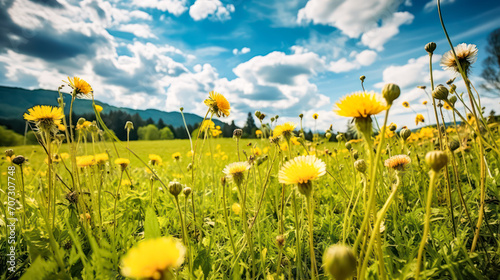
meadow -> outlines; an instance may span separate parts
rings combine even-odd
[[[7,147],[1,162],[1,262],[0,279],[347,279],[500,279],[499,215],[500,145],[499,123],[495,116],[485,118],[480,95],[468,77],[470,64],[474,64],[478,49],[472,44],[451,45],[451,50],[443,55],[441,64],[455,78],[436,86],[431,73],[428,86],[421,87],[430,118],[438,124],[413,130],[387,122],[393,102],[410,103],[399,99],[401,91],[397,84],[386,84],[380,92],[366,91],[363,84],[365,77],[359,77],[362,90],[347,94],[335,103],[334,112],[352,122],[356,137],[352,139],[329,128],[319,128],[311,142],[304,138],[303,118],[322,118],[316,114],[307,117],[299,112],[293,121],[283,122],[272,112],[254,112],[260,123],[254,139],[242,139],[242,129],[235,129],[233,138],[221,138],[221,131],[211,120],[230,116],[232,103],[222,93],[210,92],[205,100],[204,120],[197,133],[188,140],[149,141],[119,141],[100,116],[103,108],[92,102],[96,121],[72,120],[73,104],[83,98],[95,99],[91,84],[75,76],[64,83],[72,90],[71,104],[65,104],[60,92],[59,106],[34,106],[23,115],[35,132],[40,145]],[[432,62],[436,44],[432,42],[423,47]],[[135,126],[130,120],[123,125],[129,133]],[[425,120],[423,115],[414,113],[417,125]],[[457,83],[464,83],[465,92],[457,92]],[[374,122],[374,116],[384,115],[383,122]],[[69,105],[70,115],[62,114]]]

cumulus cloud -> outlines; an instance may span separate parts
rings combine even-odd
[[[238,48],[233,49],[233,51],[232,51],[234,55],[245,54],[250,52],[251,50],[251,49],[247,47],[244,47],[240,50],[236,49]]]
[[[435,0],[430,0],[430,1],[426,3],[424,7],[424,11],[429,12],[437,8],[437,5]],[[456,1],[454,0],[443,0],[440,2],[441,6],[454,3]]]
[[[189,13],[192,18],[196,21],[204,20],[204,19],[208,18],[215,21],[225,21],[230,19],[232,17],[230,16],[235,10],[234,4],[223,5],[220,0],[196,0],[194,4],[189,8]]]
[[[188,1],[186,0],[133,0],[133,4],[139,7],[148,8],[152,8],[157,9],[161,11],[166,11],[173,15],[178,16],[184,13],[187,9]]]
[[[361,38],[361,42],[365,45],[373,49],[380,51],[382,51],[384,44],[388,41],[393,37],[399,33],[399,27],[404,24],[409,24],[413,21],[414,17],[413,15],[407,12],[395,12],[392,17],[383,20],[382,25],[379,27],[374,28],[364,33]]]
[[[158,38],[151,31],[150,27],[146,24],[123,24],[118,27],[118,30],[131,33],[135,35],[136,37],[147,38]]]
[[[367,66],[373,64],[377,57],[377,52],[370,50],[365,50],[359,53],[353,51],[350,55],[353,59],[349,61],[347,58],[342,58],[338,60],[329,62],[328,69],[333,72],[336,73],[348,72],[352,70],[361,68],[363,66]]]

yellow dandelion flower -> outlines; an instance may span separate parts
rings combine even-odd
[[[281,125],[278,125],[274,128],[273,133],[273,137],[283,137],[286,139],[290,139],[296,126],[296,124],[292,122],[287,122]]]
[[[408,108],[410,107],[409,102],[405,101],[402,103],[403,107]]]
[[[231,180],[237,185],[240,186],[244,178],[244,173],[248,170],[250,169],[250,165],[246,162],[235,162],[226,166],[222,172]]]
[[[217,137],[223,132],[220,130],[214,129],[216,130],[212,130],[211,133],[212,133],[212,137]]]
[[[257,137],[261,137],[263,133],[262,132],[261,130],[256,130],[255,133]]]
[[[292,136],[291,141],[292,144],[297,146],[300,145],[300,142],[299,142],[297,137],[293,137]]]
[[[316,113],[313,114],[313,119],[317,120],[318,118],[318,114]]]
[[[269,152],[269,148],[267,145],[265,148],[264,146],[263,153],[266,154]]]
[[[186,154],[187,157],[190,158],[193,156],[194,152],[192,151],[188,151]]]
[[[123,179],[121,185],[124,186],[130,186],[131,184],[130,180],[127,179]]]
[[[159,155],[153,154],[149,154],[149,158],[151,165],[155,166],[158,165],[162,165],[162,159]]]
[[[130,164],[130,160],[125,158],[118,158],[113,162],[116,164],[120,166],[122,170],[126,170],[124,169]]]
[[[212,90],[209,94],[209,98],[204,101],[205,104],[210,108],[211,112],[219,117],[223,116],[226,117],[230,115],[230,104],[224,96]]]
[[[416,119],[415,117],[415,122],[417,126],[419,123],[424,123],[425,120],[423,115],[421,114],[417,114]]]
[[[386,160],[384,163],[385,166],[393,169],[399,171],[404,171],[406,166],[411,163],[411,159],[409,156],[405,155],[395,155]]]
[[[83,168],[83,167],[87,167],[91,166],[95,164],[95,157],[92,155],[85,155],[87,156],[82,156],[76,157],[76,160],[77,166]]]
[[[449,105],[450,104],[446,102],[443,104],[443,108],[447,110],[452,110],[453,108]]]
[[[256,148],[252,148],[252,153],[257,156],[263,155],[262,154],[262,150],[258,147],[254,147]]]
[[[462,68],[466,73],[469,72],[470,66],[472,64],[477,60],[477,56],[478,50],[475,44],[469,44],[461,43],[454,48],[456,56]],[[442,56],[440,65],[446,70],[451,70],[455,72],[459,72],[458,65],[453,54],[452,49]]]
[[[181,153],[179,152],[174,152],[176,153],[172,154],[172,158],[177,161],[181,159]]]
[[[126,255],[122,259],[122,263],[121,274],[126,277],[141,279],[159,279],[163,276],[169,275],[172,271],[170,270],[180,267],[184,260],[185,252],[185,248],[181,243],[181,242],[171,237],[161,237],[154,239],[147,239],[141,242],[133,248],[128,251]]]
[[[288,151],[288,147],[289,148],[287,143],[284,143],[280,144],[280,147],[281,151],[285,151],[284,152]]]
[[[428,103],[427,99],[426,101],[425,99],[422,103],[423,105],[427,105]]]
[[[63,132],[66,130],[66,125],[65,127],[62,123],[58,123],[60,124],[57,124],[58,129]]]
[[[58,156],[60,156],[60,158],[64,160],[69,158],[71,156],[67,153],[62,153]]]
[[[297,184],[299,192],[307,196],[311,193],[312,189],[312,181],[316,180],[320,177],[326,174],[326,164],[315,156],[313,155],[306,156],[298,156],[293,159],[286,162],[280,170],[278,176],[279,182],[283,184]]]
[[[334,111],[340,116],[358,118],[365,118],[378,114],[383,111],[387,109],[386,101],[378,94],[372,91],[373,92],[356,92],[346,96],[341,99],[335,104]]]
[[[46,129],[52,129],[56,126],[58,127],[61,122],[61,120],[64,116],[62,108],[43,105],[38,105],[28,109],[28,113],[25,113],[23,116],[25,120],[35,123],[39,128]]]
[[[216,150],[220,150],[221,149],[221,145],[219,144],[216,145]]]
[[[81,124],[77,124],[76,129],[77,130],[85,129],[89,128],[92,124],[93,123],[89,121],[85,121]]]
[[[215,129],[215,125],[213,121],[209,120],[205,120],[201,123],[200,128],[200,130],[204,132],[205,131],[208,129],[209,130]]]
[[[228,156],[227,155],[223,155],[221,158],[222,161],[224,161],[228,160]]]
[[[107,153],[99,153],[101,154],[96,154],[95,157],[95,163],[99,165],[103,165],[104,164],[109,160],[109,157]]]
[[[93,90],[91,86],[84,80],[80,78],[75,76],[72,80],[69,76],[67,81],[62,81],[68,84],[74,91],[73,95],[76,97],[81,98],[85,97],[88,98],[92,96],[93,94]]]
[[[239,203],[234,203],[231,208],[233,212],[237,215],[239,215],[241,211],[241,207]]]

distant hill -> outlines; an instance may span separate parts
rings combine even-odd
[[[0,86],[0,105],[2,109],[0,112],[0,118],[5,119],[22,119],[22,115],[30,108],[36,105],[48,105],[57,106],[57,100],[59,93],[55,91],[39,89],[33,90],[29,90],[21,88]],[[123,111],[131,115],[137,113],[145,120],[152,118],[155,123],[161,118],[166,125],[171,125],[175,127],[179,127],[184,125],[180,112],[167,112],[154,109],[139,110],[128,108],[116,107],[96,100],[96,104],[103,106],[104,112],[117,111]],[[79,99],[74,102],[73,110],[77,114],[84,114],[93,112],[91,100]],[[204,117],[189,113],[184,113],[187,125],[193,125],[202,121]],[[69,114],[69,105],[72,97],[68,94],[64,94],[65,104],[65,113]],[[222,126],[226,124],[213,118],[214,124]]]

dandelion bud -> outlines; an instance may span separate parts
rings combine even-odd
[[[303,194],[304,196],[308,197],[311,195],[312,191],[312,181],[310,180],[308,181],[303,183],[299,183],[297,184],[299,193]]]
[[[329,132],[328,131],[325,135],[325,137],[328,141],[331,137],[333,135]]]
[[[352,148],[352,144],[348,142],[345,144],[346,149],[349,150]]]
[[[192,192],[192,189],[189,187],[185,187],[183,190],[183,194],[187,197],[189,197]]]
[[[417,88],[424,90],[426,89],[426,86],[417,86]]]
[[[436,43],[432,42],[429,43],[425,45],[425,49],[429,54],[433,54],[433,53],[437,46]]]
[[[343,134],[339,134],[336,136],[336,140],[339,142],[341,142],[343,139]]]
[[[367,168],[366,161],[363,159],[359,159],[354,162],[354,166],[358,172],[363,173],[365,173]]]
[[[359,157],[358,151],[356,150],[353,151],[353,156],[354,160],[357,160]]]
[[[270,121],[271,119],[271,122],[274,122],[275,118],[273,117],[271,117]]]
[[[347,279],[351,277],[355,274],[356,270],[356,259],[354,253],[350,247],[343,245],[333,245],[328,248],[325,252],[323,256],[323,264],[327,273],[331,275],[335,280],[343,280]]]
[[[359,79],[361,80],[361,82],[365,82],[364,81],[366,77],[363,75],[362,76],[361,75]]]
[[[398,127],[394,124],[392,122],[389,126],[389,130],[391,131],[395,131],[397,128]]]
[[[78,125],[82,125],[86,120],[85,118],[80,118],[77,123]]]
[[[183,112],[184,108],[182,107],[180,107],[180,111]]]
[[[267,114],[261,113],[259,119],[261,121],[263,121],[265,119],[266,115]]]
[[[457,100],[457,97],[455,96],[451,96],[449,100],[449,102],[452,103],[450,104],[454,106]]]
[[[192,163],[189,163],[187,167],[187,171],[191,171],[192,169]]]
[[[14,155],[14,151],[11,149],[7,149],[9,150],[5,150],[5,153],[6,157],[12,157]]]
[[[449,144],[449,147],[452,152],[459,148],[460,147],[460,143],[456,140],[452,140]]]
[[[125,129],[132,130],[134,129],[133,123],[131,121],[127,121],[125,125]]]
[[[233,132],[233,137],[238,138],[238,139],[241,138],[242,134],[242,129],[235,129]]]
[[[410,132],[412,131],[406,128],[403,128],[400,132],[400,137],[405,141],[410,137],[412,132]]]
[[[449,89],[450,93],[454,94],[452,93],[456,93],[456,85],[452,84],[451,86],[450,84],[450,91]]]
[[[180,194],[183,190],[182,184],[176,181],[171,181],[168,186],[169,188],[169,192],[176,197]]]
[[[301,114],[303,113],[299,114],[299,118],[303,119],[301,118],[303,118],[303,114]]]
[[[389,83],[384,86],[382,90],[382,94],[385,99],[389,105],[392,105],[393,101],[399,97],[401,92],[399,86],[395,84]]]
[[[431,151],[426,154],[425,158],[426,162],[434,172],[438,172],[447,164],[448,160],[447,154],[445,152],[441,151]]]
[[[278,120],[279,116],[280,115],[276,115],[275,118],[276,122]]]
[[[276,242],[279,247],[283,247],[285,244],[285,239],[283,235],[280,235],[276,236]]]
[[[449,85],[453,84],[453,82],[454,82],[456,77],[451,79],[450,79],[445,83]]]
[[[17,156],[12,159],[12,163],[16,164],[17,165],[22,165],[25,161],[25,157],[21,155]]]
[[[447,100],[448,98],[449,93],[448,89],[444,86],[440,84],[440,85],[437,86],[432,93],[432,95],[435,99],[442,100]]]

